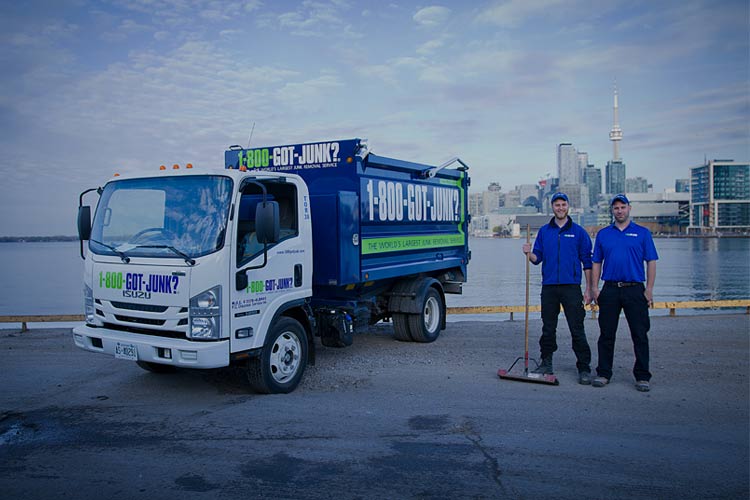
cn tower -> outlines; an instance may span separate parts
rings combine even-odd
[[[618,94],[616,85],[615,83],[614,92],[614,121],[613,126],[609,134],[610,139],[613,144],[613,161],[620,161],[619,148],[619,143],[622,139],[622,131],[619,125],[618,110]]]

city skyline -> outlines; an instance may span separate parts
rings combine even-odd
[[[588,154],[587,162],[603,170],[612,155],[613,91],[616,82],[620,125],[625,132],[618,144],[630,177],[646,177],[659,192],[708,158],[750,159],[749,10],[747,0],[709,1],[496,0],[431,2],[395,1],[381,5],[355,0],[288,1],[112,0],[66,2],[34,1],[19,3],[5,2],[0,9],[0,54],[6,70],[0,78],[0,143],[1,147],[0,236],[74,234],[78,193],[103,184],[115,173],[151,173],[162,164],[192,164],[201,169],[221,169],[224,149],[232,144],[252,145],[273,145],[358,137],[368,139],[374,153],[435,165],[457,155],[470,166],[473,190],[497,180],[503,187],[535,182],[556,170],[556,145],[569,142]]]

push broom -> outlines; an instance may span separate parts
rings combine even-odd
[[[529,372],[529,351],[528,347],[529,325],[529,292],[530,270],[530,251],[526,258],[525,295],[525,348],[523,357],[518,357],[513,363],[508,370],[498,369],[498,376],[502,379],[517,381],[546,384],[551,385],[559,385],[559,382],[555,375],[547,374],[538,374]],[[511,373],[515,365],[523,359],[524,363],[523,372],[519,372]],[[530,245],[530,227],[527,223],[526,232],[526,243]],[[538,367],[538,363],[534,359],[534,362]]]

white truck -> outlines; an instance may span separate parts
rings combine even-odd
[[[162,169],[151,175],[115,177],[102,187],[85,191],[79,198],[78,228],[84,265],[85,324],[72,329],[75,346],[135,362],[147,371],[164,372],[180,368],[210,369],[236,364],[245,366],[252,388],[263,393],[287,393],[297,388],[307,364],[314,362],[316,335],[325,346],[349,346],[354,332],[378,321],[392,319],[396,338],[403,341],[432,342],[445,326],[445,293],[460,293],[469,257],[466,200],[469,181],[463,161],[457,170],[403,161],[369,154],[365,141],[357,139],[251,149],[232,147],[226,152],[224,170],[185,168]],[[101,195],[93,219],[82,199],[92,190]]]

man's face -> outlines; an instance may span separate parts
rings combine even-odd
[[[566,218],[568,214],[569,205],[565,200],[561,199],[556,199],[552,204],[553,211],[556,218],[561,220]]]
[[[631,206],[622,202],[618,200],[612,204],[612,211],[616,222],[622,223],[628,219],[630,214]]]

